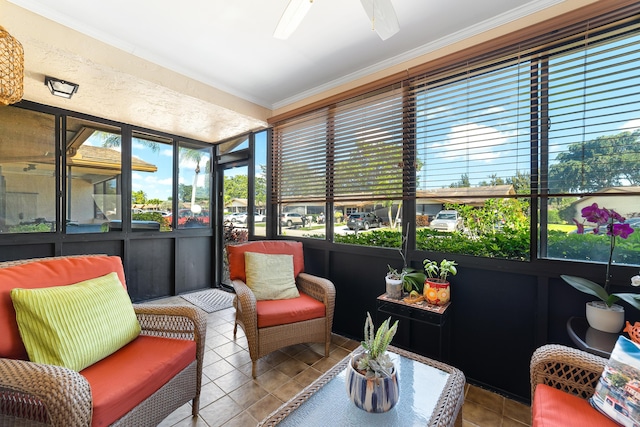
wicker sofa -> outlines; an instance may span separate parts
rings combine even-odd
[[[605,427],[618,425],[590,405],[588,400],[593,394],[607,362],[604,358],[577,349],[555,344],[549,344],[538,348],[533,354],[530,365],[530,373],[532,404],[532,426],[549,427],[555,426],[562,427]]]
[[[48,258],[0,262],[0,333],[4,335],[0,344],[0,425],[102,426],[107,425],[155,426],[172,412],[192,400],[192,415],[198,415],[206,325],[206,315],[202,310],[188,305],[132,305],[141,328],[139,336],[112,354],[79,372],[59,366],[39,364],[28,361],[22,345],[15,345],[19,339],[10,293],[10,289],[19,287],[40,288],[71,284],[114,272],[125,286],[124,271],[119,257],[97,255]]]

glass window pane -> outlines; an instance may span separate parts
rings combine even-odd
[[[529,229],[530,213],[529,198],[486,198],[467,203],[438,203],[432,199],[417,201],[416,232],[416,248],[422,250],[456,253],[485,257],[519,260],[530,260],[530,233]]]
[[[255,167],[254,188],[254,203],[255,207],[254,222],[254,227],[253,234],[259,236],[266,236],[266,224],[267,218],[266,214],[267,170],[267,138],[268,132],[264,131],[255,134],[254,141],[254,163]]]
[[[56,204],[55,167],[56,163],[55,130],[55,116],[13,107],[2,107],[0,113],[0,231],[6,233],[49,232],[56,231]]]
[[[171,231],[171,223],[173,172],[173,145],[170,139],[147,135],[134,133],[132,145],[132,231],[149,231],[154,230]]]
[[[339,202],[334,205],[334,241],[338,243],[358,244],[362,245],[400,248],[402,238],[400,230],[401,226],[402,203],[397,201],[374,202],[370,201],[359,201],[355,202]],[[389,224],[394,224],[393,228]]]
[[[228,168],[223,171],[223,192],[224,214],[223,220],[231,225],[235,228],[244,230],[242,236],[246,236],[246,229],[248,221],[247,199],[248,189],[248,167],[246,166]]]
[[[210,227],[210,221],[211,217],[210,210],[211,166],[211,147],[199,147],[184,143],[180,143],[179,150],[179,176],[177,225],[179,229],[184,228]]]
[[[67,180],[66,233],[92,233],[122,230],[121,199],[121,179],[122,175],[121,148],[121,134],[119,128],[69,117],[67,121],[66,138],[67,162],[66,166]]]
[[[611,246],[611,236],[607,235],[607,225],[590,222],[583,214],[582,209],[597,203],[598,208],[604,208],[615,211],[624,218],[624,222],[614,221],[614,223],[629,227],[633,231],[629,234],[615,236],[612,262],[616,264],[623,264],[636,265],[640,264],[640,196],[632,196],[621,194],[616,196],[594,195],[580,198],[574,197],[554,198],[547,207],[547,256],[550,258],[587,261],[607,263]]]

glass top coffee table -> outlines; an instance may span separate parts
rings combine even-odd
[[[376,414],[366,412],[356,407],[347,395],[345,382],[346,368],[352,355],[346,357],[334,367],[311,384],[261,422],[259,426],[303,426],[307,427],[383,425],[390,426],[462,426],[461,408],[464,400],[465,376],[459,369],[448,365],[389,345],[388,349],[397,369],[400,390],[398,404],[388,412]],[[364,351],[361,346],[351,354]]]

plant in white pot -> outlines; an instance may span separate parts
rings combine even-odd
[[[617,236],[625,240],[634,230],[625,222],[625,218],[613,210],[600,207],[595,203],[582,209],[581,214],[586,221],[596,224],[593,230],[593,234],[599,234],[601,228],[606,229],[606,234],[609,238],[609,256],[606,271],[604,286],[584,278],[573,276],[561,275],[562,279],[577,290],[598,297],[600,301],[587,302],[586,307],[586,316],[590,327],[606,332],[617,333],[622,329],[624,322],[624,307],[614,303],[621,299],[640,311],[640,295],[632,293],[622,293],[610,294],[610,282],[611,276],[610,272]],[[632,286],[640,286],[640,277],[634,276],[631,281]],[[584,225],[574,220],[578,228],[578,234],[584,234]]]
[[[401,248],[398,249],[403,261],[403,266],[400,272],[388,265],[389,272],[388,272],[386,277],[387,291],[387,295],[391,298],[399,299],[402,298],[402,290],[410,294],[413,291],[421,294],[423,291],[424,281],[426,277],[422,271],[409,267],[408,268],[406,256],[408,241],[408,234],[410,229],[410,225],[408,222],[405,228],[405,233],[402,238]],[[400,280],[401,285],[401,289],[397,291],[397,280]],[[392,295],[389,291],[390,287],[396,290]]]
[[[430,304],[439,305],[446,305],[450,300],[450,284],[447,279],[449,275],[457,275],[456,262],[444,259],[439,264],[435,261],[427,259],[422,261],[426,275],[423,292],[425,298]]]
[[[391,318],[386,319],[376,332],[371,316],[367,313],[362,344],[365,352],[353,355],[347,368],[346,381],[347,393],[356,406],[368,412],[379,413],[389,411],[398,402],[399,390],[397,374],[394,364],[387,352],[387,347],[398,329],[398,320],[390,327]]]
[[[390,298],[395,299],[399,299],[402,297],[403,283],[403,279],[402,274],[395,269],[388,265],[388,272],[385,277],[386,289],[386,295]]]

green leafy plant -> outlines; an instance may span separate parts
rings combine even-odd
[[[400,274],[403,284],[403,289],[407,292],[415,291],[422,293],[426,276],[419,270],[409,267],[408,266],[406,255],[408,251],[408,237],[410,229],[410,223],[407,223],[405,227],[405,233],[402,237],[401,245],[398,250],[403,260],[403,266]]]
[[[372,319],[368,311],[365,323],[364,332],[364,339],[361,343],[366,352],[357,360],[355,368],[362,373],[369,379],[387,377],[391,375],[391,371],[393,364],[390,357],[386,352],[387,348],[395,334],[398,327],[398,320],[390,328],[391,317],[384,321],[376,332]]]
[[[591,234],[599,234],[602,227],[606,230],[606,235],[609,236],[609,255],[606,270],[604,286],[584,278],[573,276],[561,275],[562,279],[577,290],[597,297],[609,307],[619,300],[623,300],[640,311],[640,295],[632,293],[624,293],[610,294],[609,291],[611,277],[610,273],[617,236],[624,240],[635,231],[625,222],[625,218],[613,210],[602,207],[601,209],[596,202],[593,204],[582,209],[581,214],[586,221],[596,224]],[[578,230],[578,234],[585,234],[584,222],[579,223],[574,220]],[[640,280],[634,280],[636,276],[632,278],[631,284],[635,286],[640,285]]]
[[[394,280],[401,280],[402,278],[401,272],[400,274],[397,270],[398,269],[392,268],[389,264],[388,267],[388,272],[386,276],[388,278]]]
[[[441,280],[446,281],[449,274],[453,275],[457,275],[457,268],[454,266],[458,265],[453,261],[443,259],[439,265],[436,261],[433,261],[428,259],[424,259],[423,263],[427,278],[436,278]]]

